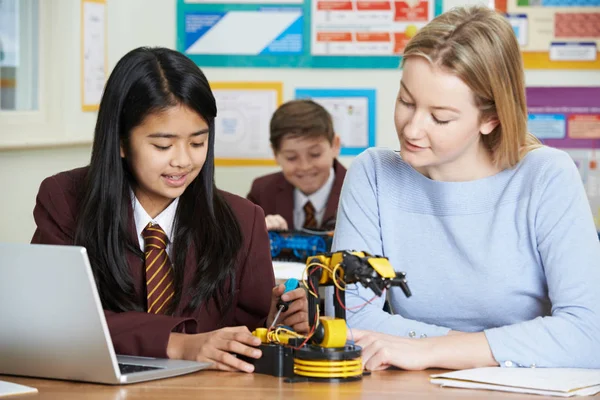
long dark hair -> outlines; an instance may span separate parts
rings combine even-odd
[[[191,289],[191,298],[185,309],[194,309],[210,299],[215,299],[223,315],[229,310],[231,294],[235,289],[235,265],[242,238],[240,227],[231,209],[216,189],[214,182],[214,120],[216,116],[216,103],[208,82],[202,71],[188,58],[178,52],[163,48],[138,48],[128,53],[118,62],[109,78],[100,104],[89,169],[82,192],[74,244],[86,247],[104,308],[113,311],[145,311],[136,295],[126,256],[127,249],[143,259],[144,255],[136,239],[129,234],[131,191],[136,183],[126,161],[119,156],[121,143],[127,151],[131,131],[143,121],[146,116],[163,111],[173,106],[184,105],[195,111],[207,122],[209,129],[207,158],[199,175],[186,189],[180,198],[174,222],[175,229],[172,246],[175,294],[169,312],[173,313],[181,301],[185,265],[189,248],[195,251],[197,265]]]

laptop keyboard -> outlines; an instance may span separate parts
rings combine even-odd
[[[148,366],[130,364],[126,364],[120,363],[118,364],[121,374],[124,374],[122,375],[152,370],[161,369],[160,367]]]

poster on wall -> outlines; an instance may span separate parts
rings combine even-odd
[[[600,69],[600,0],[508,0],[496,2],[496,9],[505,13],[514,30],[522,49],[525,67],[529,69]]]
[[[185,53],[189,56],[211,57],[220,56],[224,57],[232,55],[252,57],[301,55],[303,51],[303,15],[300,7],[272,7],[266,8],[257,6],[249,9],[230,10],[226,11],[218,10],[212,11],[205,5],[201,10],[185,13]]]
[[[398,68],[402,52],[408,41],[424,25],[442,12],[442,0],[321,0],[223,1],[177,0],[177,49],[188,56],[201,66],[238,67],[338,68]]]
[[[600,149],[600,87],[530,87],[526,89],[528,112],[528,130],[549,146],[566,149]]]
[[[215,162],[217,166],[252,165],[275,165],[269,139],[269,125],[272,114],[282,102],[283,86],[282,82],[211,82],[211,87],[217,103],[218,114],[215,123]]]
[[[295,93],[297,99],[309,98],[321,105],[331,114],[335,133],[341,138],[341,156],[347,156],[357,155],[369,147],[375,146],[375,133],[376,91],[372,89],[320,89],[298,88]]]
[[[316,55],[340,55],[381,56],[400,55],[408,42],[416,33],[419,29],[426,25],[435,16],[435,5],[434,1],[418,0],[394,1],[362,1],[316,0],[311,2],[311,54]]]
[[[600,232],[600,100],[600,87],[531,87],[527,89],[528,121],[528,130],[541,140],[546,145],[564,150],[570,154],[579,170],[594,217],[596,227]]]

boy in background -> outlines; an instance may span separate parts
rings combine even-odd
[[[341,189],[346,170],[337,160],[340,150],[340,138],[335,134],[331,116],[322,106],[311,100],[294,100],[282,104],[275,112],[270,123],[270,140],[276,161],[282,170],[279,172],[260,177],[254,180],[247,198],[264,209],[268,230],[297,230],[301,229],[320,230],[334,230],[335,221]]]

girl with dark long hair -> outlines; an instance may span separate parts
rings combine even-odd
[[[237,358],[235,354],[257,358],[259,340],[251,335],[250,330],[270,324],[276,311],[276,303],[283,293],[283,285],[275,287],[267,233],[263,211],[245,199],[216,189],[214,181],[214,156],[216,104],[206,77],[190,59],[175,51],[162,48],[138,48],[125,55],[118,63],[108,79],[99,109],[90,165],[49,177],[42,182],[34,211],[37,228],[31,243],[78,245],[87,249],[116,352],[120,354],[212,361],[217,369],[252,371],[253,366]],[[307,330],[307,301],[302,289],[284,294],[282,299],[294,301],[278,321],[300,331]]]

